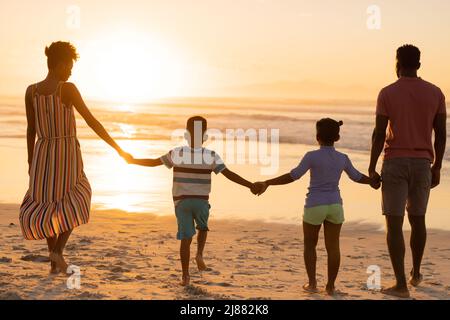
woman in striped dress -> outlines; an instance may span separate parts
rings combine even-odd
[[[76,136],[76,126],[74,114],[74,108],[78,111],[92,129],[122,156],[126,158],[130,156],[120,148],[88,110],[79,92],[74,84],[66,82],[70,76],[73,63],[78,57],[76,50],[69,42],[54,42],[45,51],[47,57],[48,75],[43,81],[29,86],[26,92],[27,137],[29,172],[29,187],[20,209],[20,220],[22,232],[25,238],[29,240],[47,239],[51,267],[51,273],[66,272],[68,266],[63,257],[63,251],[73,229],[89,221],[91,197],[91,188],[88,180],[83,170],[83,164],[79,143]]]

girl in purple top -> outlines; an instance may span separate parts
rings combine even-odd
[[[316,122],[316,138],[320,146],[320,149],[306,153],[299,165],[288,173],[276,178],[255,184],[258,194],[262,194],[270,185],[279,185],[288,184],[299,179],[309,170],[310,174],[310,182],[304,208],[303,222],[304,244],[304,259],[309,281],[310,282],[302,287],[309,292],[318,292],[316,277],[316,246],[318,241],[319,233],[322,223],[324,227],[325,244],[328,256],[328,280],[325,291],[330,295],[335,294],[335,281],[339,270],[340,260],[339,237],[342,224],[345,220],[339,188],[339,181],[343,171],[355,182],[363,184],[369,184],[377,190],[380,186],[378,178],[371,179],[355,169],[347,155],[335,150],[334,145],[340,138],[339,132],[342,121],[337,122],[329,117]]]

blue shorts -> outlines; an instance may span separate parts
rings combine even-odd
[[[177,220],[178,227],[177,238],[178,240],[189,239],[193,237],[196,233],[195,229],[206,231],[209,231],[208,226],[208,222],[210,205],[208,201],[201,199],[191,198],[180,200],[180,202],[175,206],[175,212]],[[194,221],[196,226],[194,226]]]

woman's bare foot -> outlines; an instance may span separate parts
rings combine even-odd
[[[180,283],[181,286],[188,286],[190,283],[190,276],[188,275],[183,275],[182,277],[182,281]]]
[[[50,254],[50,260],[55,263],[57,270],[58,268],[61,272],[66,273],[67,271],[68,265],[65,261],[63,256],[59,253],[53,252],[51,253]]]
[[[51,275],[55,275],[59,273],[60,273],[60,271],[57,267],[55,262],[51,261],[51,266],[50,273]]]
[[[383,294],[397,297],[402,298],[410,298],[410,294],[408,289],[406,288],[398,288],[397,285],[392,286],[387,288],[382,288],[381,291]]]
[[[203,271],[207,270],[207,266],[205,264],[202,256],[197,255],[195,259],[197,264],[198,269],[199,271]]]
[[[304,284],[302,288],[307,292],[310,293],[318,293],[319,291],[317,287],[317,285],[312,285],[308,283],[309,284]]]
[[[412,286],[417,287],[423,280],[423,275],[419,273],[419,275],[414,275],[414,271],[412,270],[411,269],[410,275],[409,282]]]

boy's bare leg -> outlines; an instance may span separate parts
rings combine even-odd
[[[340,249],[339,240],[342,224],[335,224],[325,221],[324,224],[324,231],[325,243],[328,259],[328,281],[326,287],[326,292],[330,295],[334,295],[336,291],[335,290],[335,281],[337,277],[340,265]]]
[[[304,244],[304,259],[306,270],[308,275],[309,283],[304,285],[303,289],[309,292],[317,292],[316,269],[316,262],[317,258],[316,249],[317,244],[321,225],[314,225],[303,222]]]
[[[49,252],[50,255],[53,252],[57,242],[58,237],[56,234],[54,237],[50,238],[46,238],[47,243]],[[55,262],[53,261],[51,261],[51,268],[50,272],[51,274],[55,274],[59,273],[60,270],[57,267]]]
[[[182,267],[182,282],[180,283],[183,287],[189,285],[190,280],[189,271],[190,247],[192,241],[192,237],[187,239],[182,239],[180,245],[180,256]]]
[[[199,271],[203,271],[207,269],[203,259],[203,253],[206,242],[208,230],[199,230],[197,238],[197,249],[196,260],[197,266]]]

